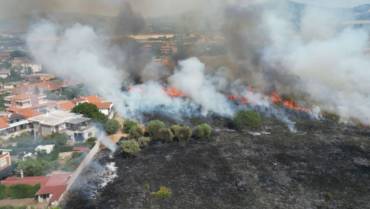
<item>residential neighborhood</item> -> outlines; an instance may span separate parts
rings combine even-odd
[[[112,102],[108,101],[97,95],[92,95],[85,91],[82,85],[71,80],[63,80],[54,75],[45,72],[43,66],[37,63],[22,53],[9,53],[1,52],[0,57],[0,143],[1,147],[0,152],[0,207],[9,206],[16,207],[26,205],[35,208],[43,209],[57,207],[68,187],[71,185],[78,175],[77,170],[83,170],[84,161],[94,147],[94,155],[100,146],[95,140],[99,131],[97,124],[114,118],[114,108]],[[74,111],[74,108],[86,104],[92,105],[100,115],[98,120],[83,112]],[[16,188],[22,188],[22,192],[15,192]]]

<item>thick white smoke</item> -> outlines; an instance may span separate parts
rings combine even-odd
[[[179,63],[179,67],[173,75],[169,79],[169,83],[181,91],[187,96],[192,99],[195,103],[200,104],[202,108],[202,112],[206,115],[210,111],[217,113],[224,116],[233,116],[233,111],[228,100],[225,95],[217,91],[215,86],[212,83],[212,79],[207,77],[205,73],[205,65],[196,58],[191,58],[186,60]]]
[[[118,111],[123,109],[122,97],[120,91],[122,74],[125,71],[118,71],[113,64],[107,55],[110,49],[104,41],[104,37],[97,35],[93,29],[87,26],[76,24],[70,28],[63,30],[53,23],[45,21],[33,26],[27,37],[27,45],[33,57],[39,62],[44,65],[47,70],[61,77],[74,80],[85,84],[93,93],[101,95],[115,104]]]
[[[264,54],[266,63],[272,66],[281,66],[280,71],[284,71],[289,74],[298,77],[302,87],[301,89],[296,89],[306,93],[325,110],[338,113],[344,120],[353,119],[357,119],[366,124],[370,124],[370,66],[369,55],[365,53],[368,49],[368,32],[363,29],[355,29],[349,26],[347,28],[344,23],[349,18],[335,10],[312,7],[306,7],[302,15],[299,29],[297,30],[294,22],[281,15],[281,11],[277,11],[269,10],[265,12],[263,24],[271,41],[271,45],[267,48]]]

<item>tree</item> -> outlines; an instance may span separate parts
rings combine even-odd
[[[112,120],[108,120],[104,125],[104,128],[107,134],[111,135],[117,133],[117,132],[120,128],[120,125],[118,121],[113,119]]]
[[[175,139],[177,139],[179,141],[186,141],[190,140],[190,139],[192,135],[192,131],[190,127],[175,125],[171,127],[171,129],[174,134]]]
[[[148,146],[151,141],[151,138],[149,137],[139,137],[141,138],[137,138],[139,139],[137,140],[140,146],[140,147],[144,147]]]
[[[199,125],[194,129],[193,134],[195,138],[200,139],[206,139],[210,137],[212,133],[213,130],[212,129],[209,125],[204,123],[204,124]]]
[[[134,128],[133,126],[129,132],[129,134],[130,138],[135,139],[137,139],[143,136],[144,136],[144,130],[139,126],[134,126]]]
[[[154,138],[152,139],[157,139],[159,130],[166,127],[166,126],[163,121],[157,120],[153,120],[149,122],[147,126],[147,129],[150,136]]]
[[[134,128],[138,127],[139,125],[136,121],[130,120],[128,119],[124,121],[123,126],[123,132],[126,133],[130,133],[130,131]]]
[[[128,141],[123,141],[121,144],[121,145],[123,152],[129,155],[134,156],[136,155],[141,151],[140,146],[138,142],[134,140],[126,140]]]
[[[167,128],[160,128],[158,132],[155,137],[156,140],[161,140],[165,142],[172,142],[174,138],[174,134],[172,133],[171,129]]]
[[[46,161],[39,159],[29,159],[27,160],[18,162],[17,170],[23,170],[24,175],[27,176],[40,176],[44,174],[44,173],[48,168],[48,164]]]
[[[262,118],[260,114],[258,112],[254,111],[242,111],[238,112],[233,120],[233,123],[236,129],[241,130],[244,128],[250,127],[253,128],[257,128],[261,126],[262,124]]]
[[[83,104],[79,104],[72,109],[72,112],[84,115],[84,116],[92,119],[96,121],[104,124],[108,119],[104,114],[100,112],[96,105],[89,103],[81,103]]]

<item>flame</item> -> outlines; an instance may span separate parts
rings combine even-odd
[[[186,95],[183,92],[173,87],[169,87],[165,89],[166,94],[171,97],[183,97]]]

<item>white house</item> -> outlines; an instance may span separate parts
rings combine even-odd
[[[54,149],[55,145],[40,145],[36,147],[35,150],[37,152],[43,152],[47,154],[50,154]]]

